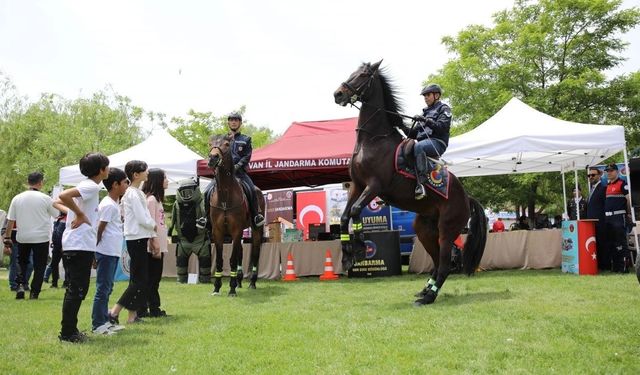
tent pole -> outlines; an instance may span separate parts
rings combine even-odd
[[[579,193],[578,176],[577,170],[574,165],[574,179],[575,185],[574,183],[574,188],[576,192],[576,198],[573,198],[574,200],[575,201]],[[579,203],[580,202],[576,202],[576,216],[577,220],[581,220],[580,214]]]
[[[564,201],[563,210],[563,218],[566,220],[568,220],[567,208],[567,199],[565,181],[565,177],[564,170],[561,166],[562,185],[563,189],[563,203]]]
[[[638,247],[638,234],[635,225],[636,221],[635,212],[631,196],[632,187],[631,186],[631,172],[629,168],[628,158],[627,154],[626,143],[623,152],[625,165],[625,169],[627,174],[627,185],[629,193],[628,195],[629,205],[631,209],[631,215],[632,221],[634,225],[632,229],[634,237],[636,253],[637,255]],[[636,254],[636,266],[638,263],[638,257]]]

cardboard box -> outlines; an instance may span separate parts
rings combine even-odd
[[[282,225],[280,222],[276,221],[277,222],[272,222],[267,224],[267,235],[268,241],[266,242],[282,242]]]

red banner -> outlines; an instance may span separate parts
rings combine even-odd
[[[326,210],[326,195],[325,191],[316,191],[312,192],[300,192],[296,193],[297,208],[296,213],[296,227],[303,231],[305,240],[309,240],[309,224],[313,224],[326,223],[327,219]]]

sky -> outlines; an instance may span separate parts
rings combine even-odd
[[[220,116],[246,105],[245,119],[254,125],[267,127],[280,135],[293,121],[311,121],[355,117],[358,113],[355,108],[335,105],[332,93],[362,62],[374,62],[381,59],[399,91],[406,114],[418,113],[425,103],[419,95],[422,82],[452,57],[441,43],[442,36],[453,36],[470,24],[491,25],[491,14],[512,7],[513,0],[382,1],[372,0],[277,1],[273,0],[197,1],[58,1],[0,0],[0,71],[8,75],[21,94],[36,101],[43,92],[58,94],[68,99],[86,97],[99,90],[108,89],[131,98],[134,104],[146,110],[184,117],[190,109]],[[619,74],[640,69],[640,29],[636,28],[623,37],[630,43],[625,55],[631,58],[610,74]],[[623,7],[640,6],[640,0],[624,0]]]

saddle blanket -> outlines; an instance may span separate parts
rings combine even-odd
[[[448,200],[449,186],[449,172],[446,166],[442,166],[428,158],[427,175],[427,184],[422,185]],[[397,146],[395,153],[395,168],[396,172],[405,177],[411,179],[416,179],[413,152],[413,145],[416,141],[412,139],[406,139]]]

